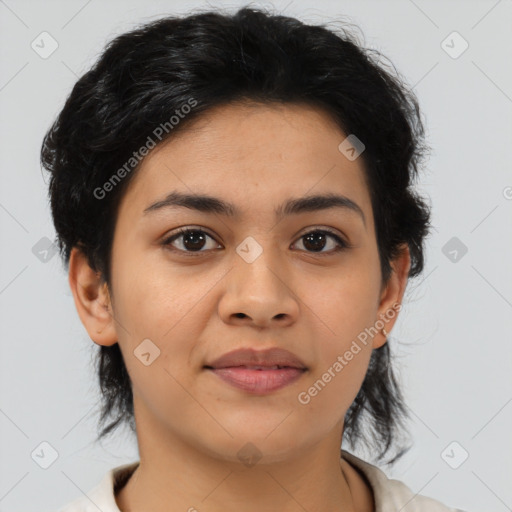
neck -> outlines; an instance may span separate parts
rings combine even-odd
[[[126,484],[115,496],[120,512],[136,512],[149,509],[153,512],[193,512],[204,510],[211,512],[255,512],[268,511],[295,512],[300,511],[317,512],[369,512],[374,510],[373,497],[363,476],[344,460],[340,460],[340,441],[342,431],[335,430],[325,439],[313,446],[297,448],[290,453],[265,463],[266,456],[259,461],[257,455],[251,462],[244,459],[244,463],[236,456],[231,457],[209,452],[183,440],[183,436],[170,432],[145,416],[137,418],[137,426],[140,464]],[[245,446],[250,451],[250,445]]]

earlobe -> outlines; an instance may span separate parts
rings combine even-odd
[[[75,246],[70,253],[68,280],[73,295],[76,308],[79,316],[91,339],[97,344],[107,346],[112,345],[117,342],[117,337],[109,292],[106,283],[102,282],[100,273],[91,268],[85,254]]]
[[[392,273],[387,284],[382,291],[378,311],[378,317],[375,323],[376,327],[379,332],[373,337],[373,348],[379,348],[387,342],[387,338],[393,327],[397,319],[400,310],[408,279],[411,263],[409,246],[404,244],[399,254],[391,264],[392,268]]]

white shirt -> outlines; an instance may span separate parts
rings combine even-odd
[[[414,494],[403,482],[393,479],[389,479],[383,471],[376,466],[370,464],[344,450],[340,450],[342,457],[355,468],[360,470],[366,477],[373,492],[375,503],[375,512],[464,512],[459,509],[449,508],[438,501],[421,495]],[[59,510],[58,512],[101,512],[120,512],[115,500],[115,489],[124,485],[138,465],[139,461],[119,466],[110,470],[96,487],[91,490],[87,495],[81,497]]]

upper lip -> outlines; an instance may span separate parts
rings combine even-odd
[[[257,350],[249,348],[236,349],[225,354],[211,362],[206,364],[205,367],[218,369],[221,368],[241,366],[255,366],[270,367],[275,366],[292,367],[306,370],[307,368],[303,362],[295,355],[284,349],[275,347],[264,350]]]

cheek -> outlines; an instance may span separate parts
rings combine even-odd
[[[337,279],[330,279],[328,286],[319,286],[309,305],[315,316],[319,320],[316,334],[319,362],[307,383],[313,386],[305,399],[311,398],[311,404],[320,409],[336,403],[336,410],[346,410],[351,404],[358,392],[366,373],[372,350],[371,335],[367,333],[377,319],[380,274],[368,264],[363,262],[360,267],[355,265],[351,267],[350,272],[340,273]]]
[[[194,377],[189,366],[194,349],[194,340],[198,339],[203,326],[197,307],[201,299],[212,285],[204,282],[196,285],[190,282],[190,278],[153,265],[141,265],[137,268],[137,259],[128,259],[117,267],[116,287],[114,293],[117,299],[115,303],[116,328],[120,346],[127,369],[132,381],[134,395],[141,397],[146,406],[153,408],[153,413],[157,416],[169,410],[171,402],[184,410],[191,405],[190,400],[183,388]]]
[[[349,349],[350,343],[347,348],[351,354],[350,360],[344,357],[345,351],[334,351],[323,364],[318,366],[309,377],[299,391],[297,398],[302,427],[307,426],[313,430],[323,429],[327,433],[342,421],[360,389],[365,376],[371,351],[368,347],[360,347],[355,355]]]
[[[372,267],[364,265],[358,266],[354,265],[341,272],[336,276],[332,276],[325,280],[325,287],[315,282],[316,291],[314,295],[309,294],[309,299],[305,301],[313,313],[319,319],[329,348],[329,352],[341,350],[367,328],[372,325],[377,319],[379,296],[379,275]]]
[[[208,294],[219,280],[219,273],[210,274],[199,277],[184,269],[177,271],[166,266],[142,264],[137,268],[137,258],[128,258],[117,267],[117,283],[114,293],[118,296],[115,304],[116,328],[120,345],[124,355],[128,371],[139,388],[158,389],[161,385],[166,395],[173,396],[173,376],[180,382],[187,382],[196,375],[191,371],[191,366],[197,362],[194,358],[198,340],[212,314],[203,313],[207,303]],[[142,351],[143,342],[158,355],[150,367],[145,367],[134,355]],[[155,375],[154,369],[160,371]],[[145,340],[149,340],[158,348]]]
[[[126,326],[126,330],[135,333],[139,336],[154,338],[163,342],[171,334],[174,329],[179,327],[180,322],[190,314],[194,312],[194,308],[212,285],[208,279],[196,279],[185,269],[173,269],[169,263],[165,264],[161,262],[148,261],[133,254],[117,261],[114,292],[117,299],[115,303],[117,319]]]

